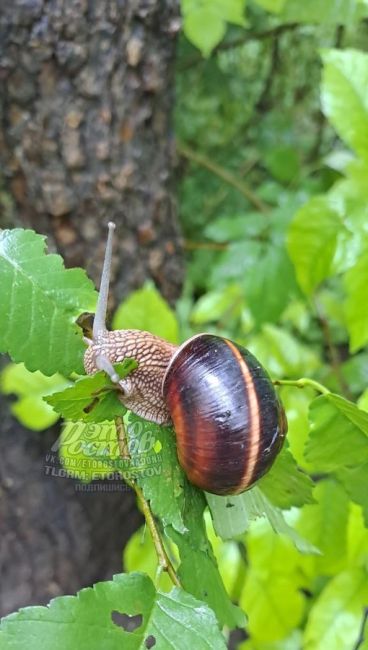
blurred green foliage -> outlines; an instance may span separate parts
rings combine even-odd
[[[233,25],[230,18],[222,41],[213,38],[212,55],[208,56],[208,41],[202,45],[183,25],[187,39],[182,39],[177,66],[176,132],[178,137],[180,213],[187,255],[187,282],[178,310],[183,337],[202,330],[230,336],[251,349],[274,377],[313,377],[347,399],[358,399],[361,408],[367,409],[368,343],[368,168],[367,157],[368,107],[367,3],[352,0],[303,3],[299,0],[248,0],[246,11],[247,30]],[[293,527],[323,554],[319,556],[300,556],[285,538],[276,537],[265,520],[258,520],[237,539],[247,558],[233,560],[239,567],[238,599],[247,614],[249,639],[239,646],[245,650],[346,650],[358,643],[364,619],[368,562],[368,464],[366,460],[367,415],[350,411],[350,403],[335,395],[313,399],[312,391],[285,387],[280,390],[288,415],[290,448],[299,465],[318,481],[313,493],[316,503],[289,511]],[[208,57],[201,59],[188,40]],[[268,542],[271,550],[268,557],[262,551]],[[361,634],[361,647],[368,647]],[[222,574],[228,570],[219,561]]]

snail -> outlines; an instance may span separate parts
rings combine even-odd
[[[284,410],[266,371],[249,351],[228,339],[207,333],[195,335],[181,345],[176,346],[146,331],[134,330],[122,330],[108,331],[105,324],[108,298],[114,224],[110,222],[98,302],[93,325],[93,337],[84,339],[88,346],[83,360],[87,375],[103,369],[118,387],[119,398],[126,408],[148,420],[160,424],[172,424],[176,433],[178,459],[190,482],[205,491],[220,495],[237,494],[248,489],[269,470],[281,448],[287,431],[287,423]],[[130,357],[137,361],[138,367],[124,379],[120,379],[112,365]]]

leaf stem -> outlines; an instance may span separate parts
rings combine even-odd
[[[150,531],[156,552],[158,558],[159,566],[168,573],[174,585],[180,587],[180,582],[170,561],[167,554],[159,531],[154,518],[147,501],[144,497],[142,490],[135,483],[134,488],[136,493],[138,502],[143,512],[148,527]]]
[[[124,476],[124,480],[134,491],[137,497],[138,503],[143,513],[148,528],[150,532],[158,559],[158,578],[162,571],[166,571],[170,577],[175,586],[180,587],[181,585],[178,577],[165,549],[164,544],[152,512],[150,508],[149,503],[145,498],[143,492],[136,482],[128,477]],[[129,454],[125,428],[122,417],[116,417],[115,420],[119,448],[121,457],[125,459],[130,458]]]
[[[305,388],[309,387],[324,395],[328,395],[332,392],[323,385],[316,381],[308,378],[301,378],[296,380],[285,380],[277,379],[273,380],[273,385],[284,386],[294,386],[298,388]]]
[[[205,168],[220,178],[225,182],[235,188],[239,192],[260,212],[265,213],[269,213],[269,208],[252,190],[245,181],[238,178],[226,169],[215,163],[213,161],[202,154],[200,154],[183,144],[178,142],[177,145],[177,150],[180,155]]]

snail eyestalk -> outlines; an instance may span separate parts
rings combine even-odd
[[[115,370],[112,364],[107,357],[103,355],[96,356],[96,366],[99,370],[103,370],[110,378],[113,383],[119,383],[120,379],[119,375]]]
[[[115,229],[115,223],[109,221],[108,226],[108,235],[101,279],[100,288],[96,311],[93,326],[93,338],[96,340],[99,334],[106,332],[106,318],[108,297],[110,280],[111,269],[112,251],[113,233]]]
[[[108,235],[101,279],[100,288],[95,316],[93,326],[93,338],[95,342],[100,335],[106,333],[106,318],[111,269],[112,251],[113,235],[115,228],[115,223],[109,221],[108,226]],[[120,379],[111,362],[105,355],[101,354],[96,357],[95,362],[97,368],[104,371],[110,378],[113,383],[118,383]]]

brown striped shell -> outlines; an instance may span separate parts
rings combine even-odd
[[[193,337],[179,347],[171,359],[163,381],[163,395],[170,412],[176,433],[179,461],[190,481],[198,487],[212,493],[222,495],[240,493],[252,486],[270,468],[282,446],[287,429],[285,413],[267,373],[250,352],[229,340],[208,334],[202,334]]]

